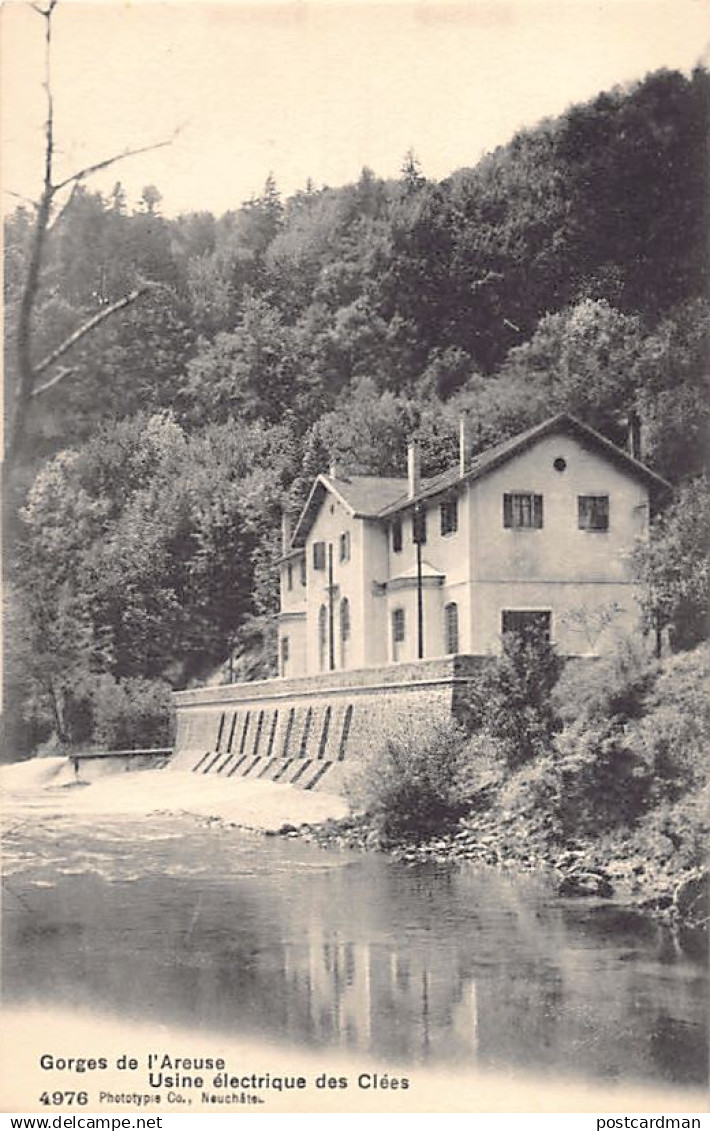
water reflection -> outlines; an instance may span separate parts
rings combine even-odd
[[[683,950],[668,931],[616,908],[563,903],[540,881],[429,866],[411,869],[387,859],[326,852],[295,842],[272,841],[165,817],[149,829],[136,821],[109,822],[92,829],[58,821],[39,823],[16,834],[10,850],[5,907],[4,985],[6,1001],[107,1009],[120,1017],[200,1026],[203,1030],[346,1048],[410,1063],[430,1061],[582,1075],[700,1083],[705,1079],[707,1040],[703,1005],[706,987],[703,965]]]

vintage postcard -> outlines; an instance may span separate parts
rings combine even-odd
[[[2,963],[1,1111],[67,1118],[124,1114],[140,1127],[186,1113],[572,1113],[672,1115],[685,1127],[707,1108],[708,488],[708,4],[699,0],[258,0],[10,1],[0,11],[5,360]]]

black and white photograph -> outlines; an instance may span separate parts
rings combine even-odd
[[[708,1108],[708,828],[710,824],[710,296],[710,3],[696,0],[8,0],[0,12],[4,321],[1,1111],[59,1117],[121,1114],[154,1128],[168,1115],[290,1113],[590,1113],[604,1127],[634,1112],[639,1126],[697,1127]]]

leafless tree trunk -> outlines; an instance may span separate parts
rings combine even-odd
[[[17,379],[5,465],[7,480],[12,476],[22,449],[26,433],[28,413],[33,399],[54,387],[73,372],[73,367],[63,366],[49,379],[39,383],[39,378],[80,341],[106,320],[133,303],[150,290],[162,285],[155,282],[143,281],[123,298],[87,320],[38,363],[34,363],[32,355],[33,321],[40,286],[48,239],[55,225],[71,202],[75,187],[89,176],[126,158],[171,144],[173,138],[151,145],[124,151],[90,165],[55,183],[53,172],[55,146],[54,133],[54,110],[51,77],[52,19],[58,0],[47,0],[46,5],[32,4],[33,8],[45,22],[45,61],[44,86],[47,104],[43,183],[41,195],[37,204],[26,275],[20,299],[17,332]],[[52,223],[52,215],[57,196],[71,185],[70,197]]]

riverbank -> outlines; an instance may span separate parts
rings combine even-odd
[[[614,899],[665,921],[708,928],[707,876],[698,869],[681,866],[668,839],[657,837],[654,852],[645,844],[643,853],[633,834],[555,844],[548,817],[509,813],[497,807],[475,813],[423,842],[386,844],[366,816],[352,814],[347,800],[338,795],[306,792],[290,785],[239,779],[226,785],[222,779],[185,772],[150,770],[114,774],[91,784],[75,784],[71,767],[65,758],[50,758],[0,766],[0,783],[6,811],[23,802],[78,814],[188,814],[200,820],[268,835],[296,837],[323,847],[383,852],[403,862],[470,863],[549,873],[562,895]]]
[[[262,781],[237,780],[226,783],[222,778],[183,771],[148,770],[114,773],[90,783],[77,782],[70,762],[65,758],[47,758],[0,766],[0,790],[6,811],[29,804],[33,807],[60,808],[64,813],[146,815],[161,813],[187,814],[259,832],[275,831],[287,824],[317,825],[345,818],[349,812],[347,800],[335,794],[306,792],[294,786]]]
[[[277,835],[299,837],[323,847],[385,852],[394,858],[412,864],[427,862],[463,864],[471,863],[529,871],[547,872],[557,885],[559,896],[595,898],[619,902],[662,920],[708,931],[708,870],[684,867],[674,856],[673,847],[658,844],[656,855],[641,852],[632,832],[592,841],[568,841],[564,846],[554,843],[547,817],[536,821],[494,809],[469,815],[450,828],[424,841],[384,844],[370,819],[362,815],[316,824],[284,825]]]

